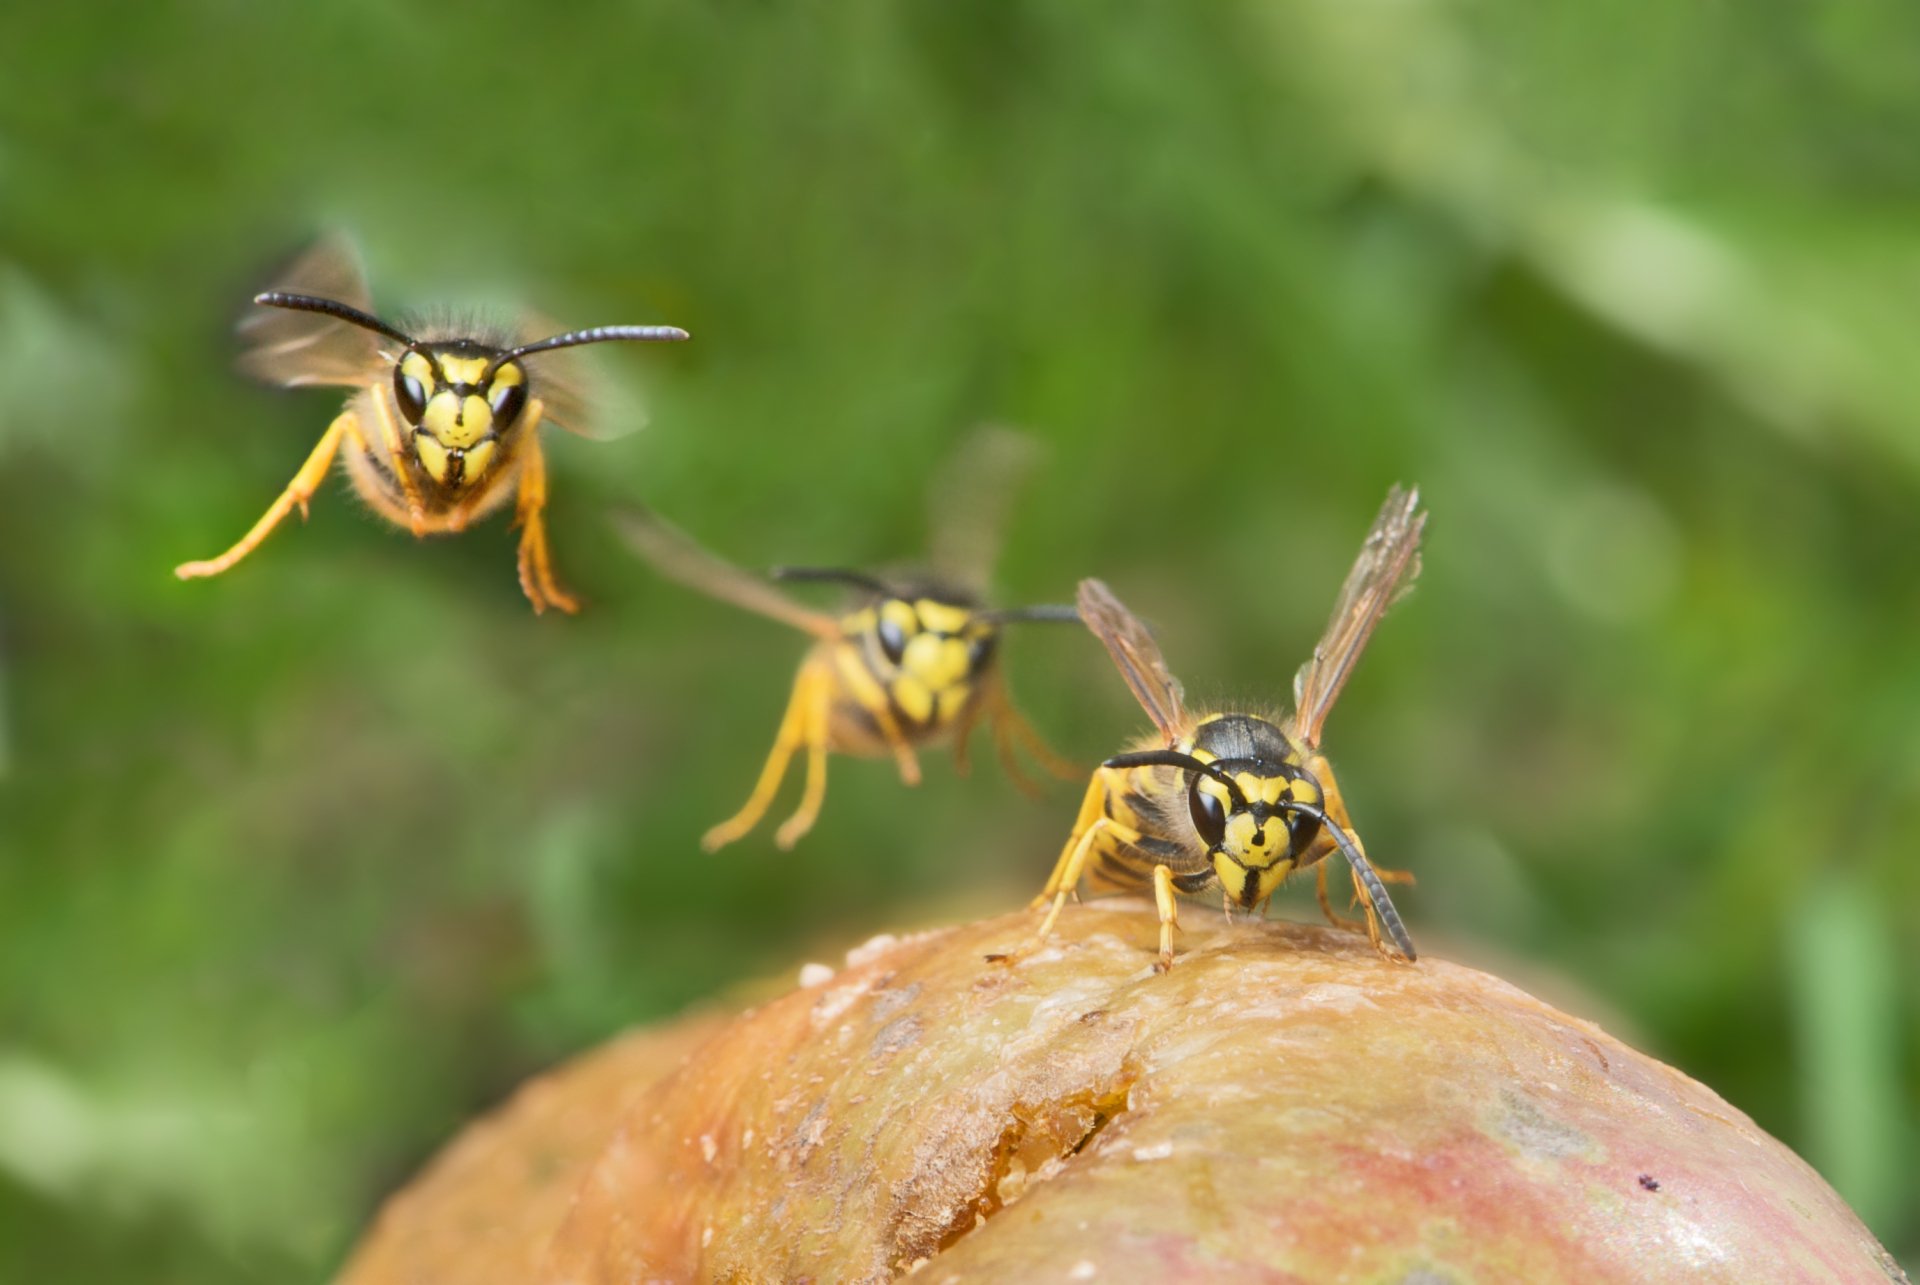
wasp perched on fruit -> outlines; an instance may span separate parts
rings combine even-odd
[[[798,808],[776,831],[776,845],[788,850],[815,825],[824,798],[829,754],[893,758],[905,785],[921,781],[917,749],[951,739],[958,771],[967,772],[969,736],[984,719],[1010,777],[1031,793],[1036,788],[1018,764],[1016,743],[1052,774],[1071,780],[1080,770],[1058,758],[1014,707],[997,661],[1002,626],[1021,621],[1078,619],[1070,605],[995,610],[980,605],[979,589],[991,564],[1005,499],[1028,443],[1008,430],[977,433],[947,471],[955,485],[935,495],[937,534],[931,574],[891,579],[844,569],[776,567],[773,579],[839,583],[859,595],[854,606],[837,615],[807,607],[760,578],[729,564],[653,514],[628,510],[618,521],[631,547],[661,574],[719,599],[793,626],[817,640],[800,665],[773,747],[745,806],[702,836],[702,846],[711,853],[749,833],[769,811],[795,753],[806,751],[806,780]]]
[[[252,316],[241,329],[252,342],[242,367],[265,380],[287,386],[334,385],[359,389],[332,423],[288,486],[247,533],[221,556],[176,567],[182,580],[224,573],[252,552],[297,505],[303,515],[338,453],[355,490],[377,514],[419,536],[457,532],[513,499],[521,534],[518,551],[519,582],[537,613],[550,606],[572,613],[579,605],[554,579],[544,519],[548,480],[538,430],[547,421],[591,436],[586,406],[563,350],[606,341],[679,341],[689,335],[672,326],[609,326],[552,334],[429,325],[410,333],[373,315],[370,295],[352,248],[330,236],[295,264],[280,288],[257,295],[253,303],[278,311]]]
[[[1382,929],[1409,963],[1417,954],[1384,884],[1412,880],[1401,872],[1374,869],[1360,844],[1320,740],[1323,724],[1379,620],[1416,577],[1425,513],[1417,510],[1418,492],[1395,487],[1389,494],[1346,581],[1325,635],[1294,681],[1294,713],[1281,722],[1240,712],[1193,715],[1146,627],[1097,579],[1080,583],[1078,613],[1106,649],[1158,731],[1133,750],[1107,760],[1095,771],[1073,829],[1034,910],[1051,905],[1035,939],[1044,941],[1067,898],[1086,876],[1096,889],[1153,889],[1161,924],[1159,969],[1172,966],[1177,892],[1194,893],[1218,885],[1227,907],[1259,912],[1291,873],[1315,867],[1319,902],[1330,922],[1356,929],[1362,926],[1335,913],[1328,899],[1325,859],[1337,850],[1346,858],[1369,937],[1383,955]]]

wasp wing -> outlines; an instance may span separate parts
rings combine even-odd
[[[1309,749],[1317,748],[1323,724],[1378,622],[1393,603],[1410,590],[1420,568],[1419,546],[1427,515],[1418,509],[1418,489],[1392,487],[1344,584],[1329,624],[1310,661],[1297,673],[1294,685],[1295,711],[1288,731],[1291,737]]]
[[[241,369],[262,381],[291,387],[332,385],[362,387],[384,377],[391,362],[397,358],[391,339],[320,313],[261,307],[243,318],[237,330],[248,347],[240,360]],[[361,260],[353,243],[341,233],[328,233],[277,277],[270,289],[334,300],[362,312],[372,312],[372,303]]]
[[[1136,698],[1171,746],[1191,730],[1191,719],[1185,707],[1181,685],[1169,672],[1158,646],[1146,626],[1123,605],[1100,579],[1085,579],[1079,585],[1077,604],[1080,617],[1106,648]]]
[[[931,536],[930,567],[941,581],[983,597],[1002,547],[1015,494],[1040,457],[1040,448],[1032,437],[1006,426],[986,423],[970,432],[944,463],[929,491]]]
[[[802,605],[761,579],[729,563],[699,545],[690,535],[648,510],[631,507],[614,515],[617,527],[629,546],[663,576],[720,600],[779,621],[821,638],[836,639],[842,636],[837,619]]]

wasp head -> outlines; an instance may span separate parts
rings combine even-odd
[[[1216,876],[1232,898],[1249,906],[1271,892],[1293,867],[1297,856],[1318,828],[1317,812],[1323,793],[1310,775],[1292,765],[1254,760],[1207,761],[1207,769],[1191,774],[1188,791],[1189,813],[1197,835],[1205,845]],[[1299,808],[1302,804],[1317,811],[1310,815]]]
[[[494,465],[502,439],[518,422],[529,399],[525,368],[473,340],[461,340],[410,346],[393,369],[394,398],[410,429],[409,446],[425,471],[443,486],[455,488],[475,483]]]
[[[522,358],[547,351],[615,340],[651,342],[686,340],[687,332],[672,326],[604,326],[564,333],[503,351],[473,339],[421,340],[369,313],[339,300],[285,291],[268,291],[254,297],[258,305],[322,314],[382,336],[403,346],[393,370],[393,393],[408,428],[409,448],[432,479],[449,488],[467,487],[481,478],[498,460],[501,438],[513,429],[525,410],[529,395]]]
[[[975,680],[990,665],[998,640],[998,624],[969,606],[928,596],[884,596],[860,615],[868,662],[885,683],[896,705],[910,720],[924,725],[942,723],[956,716],[973,693]]]

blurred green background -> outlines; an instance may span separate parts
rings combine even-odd
[[[695,840],[743,799],[773,732],[802,639],[652,578],[609,533],[607,509],[642,497],[738,562],[889,563],[924,549],[926,482],[973,421],[1020,423],[1048,448],[1018,506],[997,584],[1003,602],[1059,600],[1095,572],[1158,622],[1193,695],[1279,703],[1389,482],[1421,482],[1433,511],[1424,581],[1384,628],[1330,725],[1330,744],[1370,850],[1421,879],[1398,902],[1423,948],[1486,964],[1585,1013],[1709,1083],[1816,1164],[1906,1263],[1919,1261],[1920,609],[1920,325],[1920,8],[1902,5],[1314,1],[1257,5],[840,3],[251,5],[204,2],[133,7],[9,5],[0,19],[0,1155],[0,1280],[269,1281],[323,1279],[379,1201],[460,1124],[527,1074],[624,1027],[890,929],[1015,907],[1046,875],[1078,793],[1025,800],[986,757],[966,782],[938,755],[913,793],[884,764],[836,759],[823,823],[791,856],[762,832],[714,859]],[[371,519],[340,481],[229,576],[180,585],[169,568],[226,547],[287,481],[338,405],[333,393],[259,390],[233,374],[231,324],[276,262],[329,225],[357,234],[386,312],[458,295],[531,304],[570,323],[677,322],[693,344],[601,354],[617,386],[649,397],[648,431],[611,444],[552,439],[557,568],[591,603],[580,618],[535,618],[516,588],[505,521],[421,545]],[[1039,727],[1082,760],[1110,753],[1143,722],[1090,638],[1034,626],[1008,643],[1010,680]],[[1278,913],[1316,918],[1300,889]]]

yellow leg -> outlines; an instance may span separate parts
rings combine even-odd
[[[1125,841],[1137,840],[1137,833],[1102,815],[1080,835],[1078,842],[1072,845],[1057,874],[1058,881],[1051,906],[1036,933],[1031,948],[1037,948],[1049,935],[1068,897],[1078,886],[1095,838],[1104,831],[1113,831]]]
[[[342,442],[350,442],[354,448],[364,451],[366,447],[357,419],[351,411],[345,411],[335,418],[296,475],[264,514],[242,538],[224,553],[212,559],[184,563],[175,568],[176,577],[183,579],[210,577],[226,571],[253,551],[297,505],[304,519],[307,515],[309,501],[323,480]]]
[[[771,806],[794,752],[804,744],[814,688],[830,684],[830,678],[820,673],[816,662],[810,661],[801,666],[771,751],[747,803],[733,816],[709,829],[700,841],[704,850],[711,853],[741,838],[756,826]]]
[[[409,463],[415,456],[389,408],[388,398],[376,395],[371,401],[397,478],[405,499],[410,531],[416,539],[424,538],[428,531],[424,505],[414,480],[412,468]]]
[[[1377,911],[1358,873],[1350,868],[1350,873],[1353,889],[1353,904],[1360,906],[1364,914],[1366,931],[1374,948],[1390,959],[1397,958],[1396,952],[1388,949],[1383,944]],[[1411,884],[1416,881],[1409,871],[1385,870],[1375,867],[1374,872],[1382,883]]]
[[[801,802],[795,811],[776,831],[775,842],[782,851],[789,850],[814,826],[820,812],[826,790],[827,744],[831,691],[825,684],[815,684],[809,690],[808,704],[803,713],[803,736],[808,755],[806,779]]]
[[[523,431],[528,434],[521,450],[521,468],[517,500],[517,524],[523,528],[518,553],[519,581],[537,614],[551,606],[569,614],[579,611],[579,601],[559,586],[553,575],[543,514],[547,499],[546,476],[543,453],[537,436],[531,431],[537,427],[538,416],[530,411]]]
[[[1046,906],[1065,880],[1079,840],[1105,814],[1105,804],[1110,769],[1100,768],[1093,773],[1075,822],[1060,856],[1043,889],[1030,904],[1030,909],[1037,910]],[[1069,890],[1078,882],[1077,874],[1067,886]]]
[[[1178,929],[1177,906],[1170,868],[1164,865],[1156,865],[1153,872],[1153,884],[1160,925],[1160,957],[1156,965],[1156,971],[1163,972],[1169,971],[1173,963],[1173,934]]]

